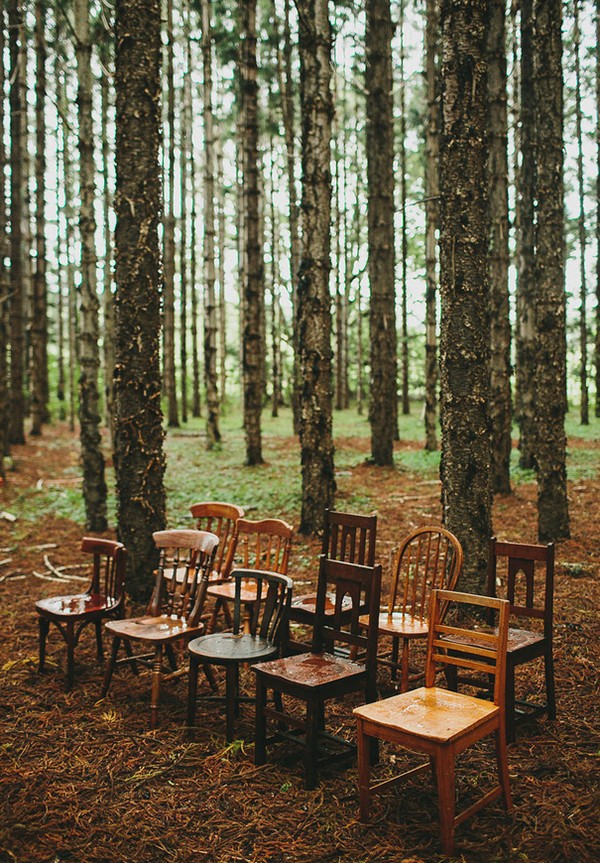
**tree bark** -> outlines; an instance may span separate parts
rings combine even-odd
[[[101,47],[102,66],[101,77],[101,145],[103,188],[102,192],[104,244],[102,302],[104,322],[103,354],[105,403],[104,408],[105,421],[110,434],[111,450],[114,442],[114,408],[113,379],[115,359],[114,348],[114,302],[112,264],[113,260],[113,239],[109,215],[112,205],[111,186],[109,176],[110,149],[109,138],[110,81],[112,62],[111,46],[106,40]]]
[[[600,56],[596,52],[596,145],[597,151],[596,210],[597,214],[596,223],[596,308],[595,331],[595,348],[594,352],[596,393],[595,408],[595,416],[600,418]],[[596,26],[596,45],[600,45],[600,0],[596,0],[595,12]]]
[[[169,131],[167,151],[166,155],[168,182],[168,195],[164,223],[164,322],[163,339],[164,385],[167,404],[167,421],[169,427],[179,427],[179,422],[175,364],[175,185],[175,116],[173,0],[166,0],[166,34],[167,38],[166,57],[167,124]]]
[[[490,418],[492,437],[492,492],[505,494],[510,492],[510,461],[512,444],[511,429],[512,425],[511,376],[511,332],[509,316],[509,296],[508,279],[509,257],[508,168],[507,139],[508,135],[505,15],[506,0],[492,0],[490,7],[491,18],[487,41],[488,77],[488,125],[489,145],[488,170],[490,217],[489,272],[491,337],[490,378]]]
[[[366,69],[365,80],[367,96],[367,146],[369,277],[371,294],[370,308],[371,384],[369,415],[371,430],[371,459],[377,465],[393,465],[393,445],[396,434],[397,368],[396,352],[397,348],[395,309],[393,139],[391,45],[392,29],[389,0],[366,0]]]
[[[158,0],[117,0],[115,14],[116,54],[115,84],[116,92],[116,208],[115,399],[115,471],[117,484],[118,536],[128,549],[128,590],[137,600],[147,596],[151,588],[151,574],[157,562],[152,533],[165,527],[164,459],[160,375],[160,294],[162,277],[158,233],[161,203],[159,160],[160,132],[160,59],[161,37],[160,6]]]
[[[580,268],[580,300],[579,323],[580,361],[580,421],[582,425],[589,425],[589,399],[587,366],[588,362],[587,339],[587,291],[586,258],[587,235],[585,211],[585,198],[583,154],[582,114],[580,48],[581,38],[579,19],[579,0],[574,0],[573,4],[574,20],[574,29],[573,40],[575,75],[575,106],[577,149],[577,182],[579,203],[578,228]]]
[[[261,433],[262,385],[263,381],[262,369],[263,351],[261,318],[263,305],[262,299],[264,292],[264,272],[260,234],[258,166],[258,93],[256,47],[256,0],[240,0],[242,42],[240,64],[242,134],[242,161],[245,255],[243,315],[242,359],[244,402],[244,423],[246,442],[246,465],[258,465],[263,463]]]
[[[7,162],[4,134],[5,130],[5,101],[3,97],[0,101],[0,476],[4,477],[4,456],[9,454],[9,402],[7,354],[8,342],[8,310],[10,289],[9,272],[5,262],[10,254],[10,243],[8,233],[8,215],[6,207],[6,178],[5,169]],[[4,57],[6,42],[6,7],[5,0],[0,0],[0,56]],[[5,94],[6,75],[4,62],[0,66],[0,93]]]
[[[400,152],[399,167],[400,171],[401,249],[401,392],[402,414],[406,416],[410,414],[409,373],[408,314],[407,272],[408,258],[407,207],[407,176],[406,133],[407,129],[406,106],[405,51],[404,32],[405,10],[405,0],[400,0],[399,11],[400,51],[399,62],[400,90],[400,113],[399,148]],[[395,438],[399,439],[397,421]],[[397,409],[397,399],[394,403]]]
[[[330,150],[333,107],[331,93],[331,34],[328,0],[296,0],[299,17],[300,78],[302,129],[302,248],[298,285],[298,343],[300,354],[300,436],[302,475],[302,500],[300,532],[312,533],[321,528],[325,509],[332,505],[335,491],[332,409],[331,299],[329,294],[331,189]]]
[[[489,369],[490,333],[487,255],[488,245],[488,197],[486,163],[486,108],[487,94],[485,40],[489,24],[488,5],[484,0],[472,0],[467,4],[441,0],[442,53],[442,125],[440,141],[440,191],[441,213],[440,250],[440,278],[442,305],[441,348],[442,494],[444,524],[459,538],[465,553],[465,565],[461,579],[462,590],[482,593],[486,584],[492,505],[489,412]]]
[[[563,123],[562,70],[562,0],[534,0],[533,10],[535,23],[534,48],[534,97],[536,129],[536,214],[535,245],[536,252],[535,287],[535,424],[537,431],[535,455],[538,485],[538,536],[540,541],[554,541],[569,537],[569,519],[566,482],[566,439],[564,425],[566,410],[566,353],[564,263]]]
[[[437,245],[436,234],[439,224],[439,186],[438,171],[440,110],[438,44],[439,22],[439,0],[426,0],[425,53],[425,70],[427,97],[425,188],[426,202],[425,207],[426,229],[425,237],[426,281],[425,393],[424,423],[425,427],[425,451],[437,451],[437,392],[438,378],[437,333]]]

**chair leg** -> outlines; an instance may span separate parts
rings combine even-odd
[[[172,644],[165,644],[165,651],[170,668],[173,672],[177,670],[177,659]]]
[[[139,671],[137,663],[133,658],[133,649],[130,641],[125,638],[124,645],[126,654],[130,661],[131,666],[133,673],[137,676],[139,675]]]
[[[552,645],[550,644],[546,651],[544,658],[545,681],[546,685],[547,712],[549,720],[556,720],[556,700],[555,691],[554,668]]]
[[[238,714],[239,678],[239,668],[237,664],[228,664],[226,667],[226,738],[228,742],[233,741],[235,720]]]
[[[515,666],[509,661],[507,661],[506,670],[505,693],[505,712],[506,734],[506,743],[514,742],[515,738]]]
[[[410,643],[408,639],[402,639],[401,673],[400,692],[404,692],[408,691],[409,685],[409,645]]]
[[[102,620],[98,620],[94,622],[95,630],[97,657],[98,661],[102,663],[104,656],[102,634]]]
[[[67,668],[66,689],[68,692],[72,688],[74,679],[74,663],[75,641],[74,621],[68,621],[65,628],[65,638],[67,649]]]
[[[399,638],[392,636],[392,642],[391,661],[392,665],[391,670],[391,680],[395,682],[398,678],[398,668],[399,646]]]
[[[187,726],[192,728],[195,724],[196,707],[197,693],[198,669],[198,663],[192,656],[190,658],[188,677],[188,691],[187,714]]]
[[[255,717],[255,743],[254,764],[258,766],[266,764],[266,717],[264,711],[266,707],[267,699],[267,692],[260,674],[256,674],[256,694]]]
[[[43,674],[44,670],[46,653],[46,639],[49,631],[50,623],[46,618],[41,616],[38,618],[39,630],[39,659],[38,672]]]
[[[358,779],[359,789],[360,811],[360,821],[367,824],[369,820],[370,800],[370,775],[371,763],[369,755],[369,748],[367,738],[363,731],[363,724],[362,719],[358,718],[357,737]]]
[[[218,693],[218,685],[216,676],[212,666],[207,664],[203,664],[203,671],[206,678],[210,686],[213,693]]]
[[[443,853],[449,856],[453,854],[454,850],[455,789],[455,760],[454,753],[441,748],[435,757],[437,778],[440,818],[441,842]]]
[[[318,700],[310,696],[307,702],[306,723],[305,727],[306,731],[306,735],[304,753],[304,760],[305,786],[306,790],[311,790],[315,788],[317,783],[318,735],[322,705]]]
[[[512,808],[512,800],[511,796],[506,743],[506,735],[502,733],[502,729],[498,729],[495,733],[496,755],[499,780],[502,790],[502,797],[505,808],[509,812]]]
[[[121,640],[119,637],[115,636],[112,641],[110,658],[106,667],[101,693],[102,698],[107,695],[116,663]],[[126,650],[128,645],[131,651],[131,645],[126,640]]]
[[[162,663],[163,645],[161,644],[155,647],[152,669],[151,700],[151,712],[150,727],[153,731],[158,723],[158,707],[162,670]]]

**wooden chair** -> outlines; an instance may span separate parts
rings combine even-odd
[[[229,580],[237,542],[237,532],[236,521],[244,516],[244,509],[237,505],[212,501],[195,503],[190,508],[191,514],[196,521],[195,525],[196,529],[211,532],[220,538],[214,561],[214,568],[210,577],[210,584],[217,583]]]
[[[444,854],[452,856],[454,849],[454,831],[457,826],[489,802],[501,797],[507,810],[512,808],[505,736],[504,694],[509,606],[508,601],[434,589],[431,599],[425,686],[355,709],[357,723],[360,807],[360,821],[368,822],[371,796],[411,775],[431,768],[437,783],[439,801],[442,849]],[[495,737],[497,767],[499,780],[497,785],[457,815],[455,801],[455,762],[457,755],[475,742],[492,733]],[[375,741],[386,741],[429,756],[429,761],[390,779],[371,785],[369,747]],[[440,666],[450,665],[490,674],[494,677],[494,702],[439,688],[435,684],[436,670]],[[498,628],[494,631],[465,630],[459,625],[443,624],[442,619],[448,603],[464,609],[466,605],[479,606],[498,615]],[[461,642],[466,635],[472,641],[467,645]]]
[[[286,636],[293,581],[289,577],[271,572],[237,569],[231,574],[235,584],[233,631],[209,634],[193,640],[188,645],[190,657],[188,707],[188,726],[194,726],[197,701],[197,682],[199,666],[205,664],[224,666],[226,671],[226,734],[228,742],[234,738],[234,721],[239,713],[240,701],[254,701],[253,697],[241,696],[239,690],[239,672],[241,664],[250,664],[271,659],[279,654]],[[242,605],[242,589],[248,590],[253,583],[256,600],[253,604],[253,613],[248,632],[243,632]],[[221,696],[202,696],[201,701],[218,699],[223,700]]]
[[[372,567],[375,562],[375,552],[377,515],[365,516],[326,509],[321,554],[329,558]],[[290,613],[290,622],[304,625],[313,626],[315,621],[316,593],[293,597]],[[293,642],[289,645],[293,651],[310,650],[310,643]],[[328,595],[326,599],[326,613],[330,613],[333,607],[332,596]],[[351,609],[348,601],[347,610]]]
[[[91,555],[92,574],[90,584],[84,593],[50,597],[36,602],[39,626],[39,672],[43,674],[46,655],[46,640],[51,623],[55,624],[67,646],[67,666],[66,689],[71,690],[74,677],[74,653],[83,629],[91,623],[95,628],[98,661],[103,660],[102,623],[106,619],[123,617],[124,585],[126,570],[126,549],[121,543],[104,539],[84,537],[81,544],[81,551]]]
[[[116,665],[129,663],[136,674],[138,661],[148,664],[152,667],[151,708],[151,729],[157,726],[161,678],[166,677],[163,673],[163,652],[167,657],[170,667],[170,678],[186,673],[187,668],[178,669],[173,646],[176,642],[185,642],[202,633],[205,624],[200,620],[219,537],[209,532],[195,530],[166,530],[153,533],[153,539],[159,551],[159,561],[154,590],[145,616],[106,623],[106,629],[113,637],[110,660],[107,666],[102,689],[102,698],[107,694]],[[133,655],[131,642],[141,642],[150,648],[149,652]],[[123,640],[127,655],[118,660],[119,647]]]
[[[287,574],[293,535],[293,527],[281,519],[269,518],[255,521],[240,517],[236,522],[237,536],[235,549],[231,562],[231,567]],[[226,615],[226,623],[230,625],[231,619],[228,605],[235,600],[236,586],[231,581],[209,586],[208,596],[216,600],[207,632],[211,633],[215,630],[218,618],[221,611]],[[256,586],[254,582],[246,586],[242,583],[241,599],[245,609],[246,631],[253,614],[253,606],[256,599]]]
[[[361,609],[366,603],[374,619],[378,613],[381,587],[381,566],[370,567],[334,560],[321,555],[312,651],[252,666],[257,678],[256,704],[255,763],[259,765],[266,762],[266,745],[278,739],[290,739],[303,744],[305,784],[308,789],[316,786],[318,768],[340,756],[340,744],[344,755],[354,750],[353,744],[325,732],[325,701],[361,690],[367,702],[376,699],[377,630],[375,626],[365,631],[358,626]],[[337,642],[362,649],[366,662],[360,663],[324,650],[325,645],[333,645]],[[284,712],[281,702],[277,702],[282,695],[305,702],[307,708],[303,718]],[[326,615],[325,604],[328,587],[334,591],[334,613]],[[267,740],[267,719],[274,719],[280,724],[276,736]],[[343,599],[351,596],[352,605],[349,623],[342,619]],[[324,753],[321,745],[327,741],[338,743],[336,752]],[[267,692],[270,688],[276,694],[276,707],[267,707]],[[291,735],[280,730],[288,725],[296,732]]]
[[[411,641],[426,639],[428,634],[428,612],[431,590],[438,588],[452,590],[456,585],[463,564],[463,551],[458,539],[450,532],[442,527],[427,526],[418,528],[405,537],[399,548],[392,578],[387,612],[379,613],[378,627],[379,635],[393,640],[391,650],[379,654],[378,662],[391,668],[392,680],[396,680],[400,671],[400,692],[408,691],[409,685],[424,678],[424,669],[411,668],[409,658]],[[401,656],[399,661],[400,643],[402,647]],[[366,624],[366,618],[360,622]]]
[[[515,727],[518,722],[545,712],[551,720],[556,718],[556,705],[553,654],[553,618],[554,544],[542,545],[502,542],[492,537],[490,547],[487,592],[489,596],[504,595],[510,603],[511,618],[520,624],[524,623],[533,628],[509,628],[505,696],[507,742],[515,740]],[[515,698],[515,668],[536,658],[543,658],[544,664],[546,695],[546,703],[537,703]],[[448,685],[455,690],[459,681],[473,683],[470,678],[450,669],[447,673]],[[490,682],[486,678],[477,680],[477,686],[491,690]],[[536,621],[540,625],[535,629]]]

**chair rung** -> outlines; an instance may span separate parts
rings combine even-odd
[[[378,792],[386,787],[389,787],[396,784],[407,777],[424,771],[430,769],[430,764],[426,762],[385,780],[383,780],[370,786],[370,792]]]
[[[305,730],[306,724],[304,720],[300,720],[274,708],[267,707],[263,707],[263,712],[266,717],[275,720],[279,722],[283,722],[291,727],[301,730]]]
[[[469,817],[489,803],[498,798],[502,795],[502,787],[498,785],[476,801],[455,817],[454,822],[455,827],[459,825]]]

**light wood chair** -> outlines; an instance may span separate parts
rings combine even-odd
[[[505,701],[504,696],[509,607],[509,601],[442,590],[433,590],[431,598],[425,686],[354,709],[357,721],[360,810],[361,821],[368,822],[371,796],[415,773],[432,769],[437,783],[439,801],[442,850],[448,856],[454,852],[454,829],[485,805],[501,796],[507,810],[512,808],[509,780],[505,733]],[[457,815],[455,800],[455,761],[458,754],[477,741],[491,733],[495,736],[498,784]],[[428,761],[401,774],[377,783],[371,783],[370,749],[373,740],[384,741],[430,756]],[[440,688],[435,685],[437,669],[449,665],[494,676],[494,702]],[[499,620],[495,631],[470,629],[441,622],[448,603],[464,612],[469,605],[496,612]],[[463,641],[466,635],[470,639],[467,645]]]

